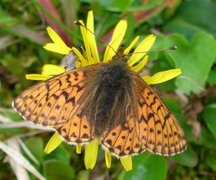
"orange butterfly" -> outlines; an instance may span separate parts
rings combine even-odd
[[[129,155],[133,155],[141,152],[147,150],[153,153],[166,156],[178,154],[186,149],[186,143],[183,132],[176,119],[157,95],[141,77],[130,69],[126,62],[126,58],[122,56],[115,56],[109,63],[101,63],[66,72],[43,82],[41,82],[26,90],[14,100],[13,106],[20,114],[25,119],[35,123],[53,127],[69,144],[87,144],[95,138],[99,138],[103,147],[108,150],[114,155],[118,157]]]

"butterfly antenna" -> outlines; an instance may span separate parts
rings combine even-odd
[[[95,33],[91,31],[88,27],[82,24],[78,21],[75,21],[74,23],[79,26],[83,27],[92,34],[96,37]],[[109,43],[104,42],[102,39],[98,38],[101,42],[111,48],[115,53],[116,54],[119,56],[120,56]]]
[[[169,46],[171,47],[161,48],[156,50],[152,50],[139,52],[133,52],[126,55],[127,56],[133,55],[134,54],[145,53],[154,52],[165,51],[169,50],[167,51],[171,50],[172,51],[177,49],[177,46]]]

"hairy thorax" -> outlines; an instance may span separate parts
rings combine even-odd
[[[86,91],[88,97],[85,101],[84,107],[86,108],[81,111],[89,118],[91,124],[94,129],[95,136],[100,136],[105,130],[109,130],[118,125],[121,124],[123,125],[126,119],[129,114],[133,114],[132,110],[134,106],[133,104],[133,100],[135,96],[134,88],[132,88],[133,84],[132,72],[127,65],[122,59],[115,59],[108,63],[101,64],[94,76],[93,77],[95,78],[90,81],[89,90]],[[90,91],[90,89],[94,89],[94,91]]]

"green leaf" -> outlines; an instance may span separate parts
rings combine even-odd
[[[124,4],[122,1],[123,0],[113,0],[115,5],[117,5],[115,6],[121,10],[121,11],[125,11],[126,9],[130,7],[130,5],[135,1],[133,0],[124,0]]]
[[[197,139],[194,141],[193,142],[197,144],[202,145],[208,148],[216,150],[216,145],[215,147],[216,141],[216,140],[214,136],[212,134],[207,128],[203,127],[202,126],[200,138],[197,140]]]
[[[159,37],[159,42],[161,47],[177,46],[177,51],[170,51],[162,52],[167,55],[167,59],[172,63],[174,67],[182,69],[182,74],[176,79],[175,83],[178,88],[186,94],[195,93],[199,93],[204,90],[206,82],[207,81],[209,72],[214,62],[216,54],[216,42],[213,36],[209,34],[205,33],[199,33],[193,36],[192,42],[189,42],[182,36],[178,34],[174,34],[170,36],[165,37],[161,39]]]
[[[83,170],[79,171],[79,172],[77,176],[77,179],[80,180],[89,180],[90,178],[89,179],[90,173],[92,171],[86,170]]]
[[[163,4],[163,0],[157,0],[145,2],[132,0],[127,0],[123,1],[119,0],[95,0],[94,3],[97,3],[97,6],[101,6],[107,10],[107,11],[116,12],[120,12],[124,11],[131,12],[143,11],[147,11],[151,9],[157,9],[157,7],[165,7],[161,4]],[[87,1],[90,3],[91,3],[91,0],[84,0]],[[98,7],[97,8],[98,10]]]
[[[216,85],[216,70],[210,70],[208,78],[208,83],[211,85]]]
[[[166,32],[167,31],[170,32],[170,31],[180,33],[190,38],[196,33],[202,31],[203,31],[216,35],[216,25],[215,21],[216,17],[216,5],[213,1],[205,0],[192,0],[188,1],[183,1],[183,2],[176,13],[175,17],[169,22],[168,22],[164,28]]]
[[[120,18],[117,14],[113,13],[112,14],[108,14],[102,13],[104,14],[100,14],[97,16],[101,16],[100,20],[97,25],[95,31],[98,37],[102,37],[104,35],[110,37],[110,35],[108,34],[106,34],[109,30],[114,28],[117,23],[120,19]]]
[[[214,171],[216,171],[216,156],[214,155],[208,155],[206,161],[206,162],[210,168]]]
[[[16,20],[17,19],[13,18],[14,17],[10,15],[9,12],[8,12],[3,8],[0,6],[0,23],[2,28],[4,28],[4,26],[9,26],[15,24]]]
[[[135,37],[134,34],[135,26],[135,22],[134,17],[132,13],[128,13],[127,21],[128,25],[124,40],[124,43],[125,47],[129,46],[131,42],[132,42]]]
[[[70,160],[70,156],[69,152],[65,149],[63,145],[61,144],[59,147],[49,154],[48,154],[46,158],[49,159],[56,159],[61,161],[66,164],[69,164]]]
[[[69,165],[68,165],[61,161],[57,160],[50,160],[44,163],[44,174],[47,180],[60,180],[58,179],[67,180],[71,180],[75,179],[75,170]]]
[[[10,54],[5,54],[5,56],[1,59],[0,60],[0,64],[2,64],[5,68],[6,69],[10,72],[15,75],[23,75],[23,72],[24,70],[21,64],[22,63],[18,63],[17,57],[13,56]]]
[[[181,109],[179,102],[175,99],[168,98],[170,99],[167,98],[165,99],[163,99],[163,101],[167,106],[171,112],[175,114],[180,113]]]
[[[214,136],[216,139],[216,104],[212,104],[207,106],[204,108],[203,114],[203,118],[208,128]]]
[[[165,158],[161,156],[153,155],[147,152],[134,157],[133,158],[133,168],[131,171],[127,172],[123,171],[120,175],[118,179],[119,180],[127,179],[128,180],[142,179],[149,180],[155,179],[159,180],[163,180],[166,179],[167,167],[167,162]]]
[[[188,146],[187,150],[180,154],[172,157],[172,159],[178,163],[179,164],[189,167],[194,167],[196,166],[198,162],[198,158],[196,153],[195,152],[192,148],[192,147],[188,145]]]
[[[43,150],[43,142],[41,138],[37,137],[32,137],[25,141],[26,146],[28,147],[31,152],[39,162],[43,162],[44,153]]]
[[[155,66],[152,67],[150,71],[151,73],[151,75],[153,75],[161,71],[169,70],[170,69],[174,68],[173,65],[170,64],[170,62],[168,62],[167,57],[163,54],[165,53],[158,53],[158,56],[156,56],[156,53],[151,53],[150,58],[151,59],[158,59],[158,60]],[[176,88],[175,83],[175,79],[176,78],[172,79],[163,83],[156,85],[163,91],[171,91],[171,92],[175,91]],[[159,49],[160,47],[161,46],[154,48],[155,49]]]

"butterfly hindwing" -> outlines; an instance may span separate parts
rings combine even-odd
[[[56,128],[59,133],[68,143],[73,144],[84,144],[94,139],[93,131],[92,127],[90,125],[89,121],[86,116],[82,116],[78,114],[77,114],[73,116],[67,122],[58,127],[58,125]]]
[[[132,116],[128,116],[124,125],[121,125],[121,124],[115,127],[111,130],[104,132],[104,133],[101,138],[101,143],[104,148],[107,149],[113,154],[118,157],[137,154],[145,150],[145,145],[140,142],[137,136],[135,125],[135,122]]]
[[[139,117],[136,123],[136,128],[138,137],[141,142],[145,145],[147,149],[153,153],[166,156],[173,155],[177,154],[183,151],[186,147],[186,143],[183,132],[181,128],[173,114],[169,110],[156,94],[148,85],[143,82],[143,90],[139,98],[139,102],[138,111]]]

